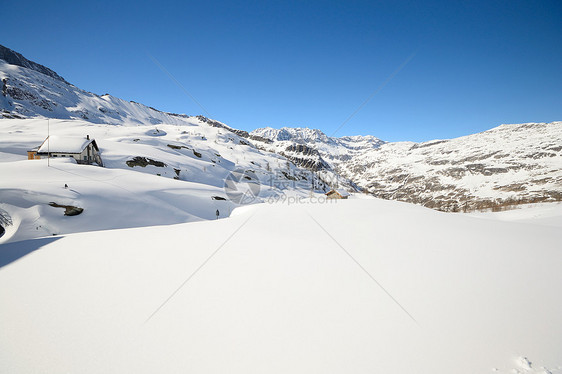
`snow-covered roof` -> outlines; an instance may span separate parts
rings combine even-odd
[[[339,194],[339,195],[343,197],[350,196],[350,193],[348,192],[344,189],[334,189],[330,191],[326,194],[330,194],[334,192]]]
[[[85,137],[67,137],[61,136],[51,135],[42,143],[37,152],[40,153],[54,152],[57,153],[80,153],[91,143],[95,141],[92,139],[88,139]]]
[[[350,193],[344,189],[336,189],[335,191],[342,196],[350,196]]]

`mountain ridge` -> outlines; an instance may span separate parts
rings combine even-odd
[[[5,61],[10,64],[27,68],[41,73],[66,83],[68,83],[66,80],[51,69],[45,66],[32,61],[27,59],[21,54],[15,51],[0,44],[0,59]]]

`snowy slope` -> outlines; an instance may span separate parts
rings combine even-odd
[[[0,174],[6,177],[0,184],[0,212],[12,222],[8,225],[3,225],[6,232],[0,239],[0,244],[38,237],[44,237],[69,233],[132,227],[162,225],[203,220],[215,219],[215,213],[218,208],[222,219],[227,216],[236,205],[227,200],[213,200],[212,196],[224,196],[224,189],[204,184],[180,181],[127,170],[102,168],[95,166],[78,165],[69,159],[51,160],[49,167],[46,160],[20,161],[0,163]],[[83,212],[76,216],[64,216],[65,209],[51,206],[50,203],[81,208]]]
[[[188,116],[162,112],[138,103],[126,101],[107,94],[101,96],[82,90],[67,82],[51,70],[26,59],[22,55],[20,65],[11,64],[0,57],[0,114],[6,118],[24,118],[41,116],[60,119],[82,119],[93,123],[104,124],[155,125],[163,123],[180,125]],[[53,73],[47,75],[46,70]]]
[[[0,300],[0,367],[8,373],[121,373],[125,372],[264,373],[562,373],[562,316],[561,230],[554,227],[496,221],[442,213],[404,203],[372,199],[359,199],[320,204],[250,206],[237,211],[228,219],[168,226],[86,233],[0,245]]]
[[[495,212],[480,212],[468,213],[472,216],[487,219],[491,219],[524,224],[538,224],[562,228],[562,203],[558,202],[550,203],[528,204],[516,206],[514,209]]]

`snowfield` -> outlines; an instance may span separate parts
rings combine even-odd
[[[0,246],[0,330],[0,367],[8,373],[125,373],[184,372],[205,373],[491,373],[562,373],[562,295],[561,291],[562,233],[559,227],[540,224],[510,222],[435,211],[409,204],[354,196],[348,200],[312,204],[260,204],[236,209],[228,219],[164,226],[82,233],[16,242]]]

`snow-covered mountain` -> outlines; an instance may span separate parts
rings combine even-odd
[[[296,163],[309,167],[332,170],[377,197],[406,201],[445,211],[463,211],[488,208],[497,209],[516,204],[562,200],[562,122],[504,125],[481,133],[449,140],[437,140],[421,143],[406,142],[386,143],[374,137],[328,137],[319,130],[282,128],[278,130],[266,127],[249,133],[258,137],[255,143],[260,147],[285,155]],[[269,140],[261,143],[259,138]]]
[[[378,197],[415,203],[446,211],[454,211],[492,208],[499,209],[516,204],[555,201],[562,201],[562,122],[503,125],[481,133],[449,140],[438,140],[421,143],[402,142],[385,144],[376,149],[370,150],[340,165],[337,171]]]
[[[212,132],[227,142],[232,142],[237,145],[244,145],[249,148],[237,149],[239,159],[243,159],[246,150],[255,149],[252,141],[255,136],[251,136],[245,131],[234,129],[221,122],[204,117],[163,112],[136,102],[128,101],[106,94],[101,96],[81,89],[69,83],[49,68],[28,60],[20,54],[0,45],[0,78],[1,86],[0,113],[4,119],[20,119],[42,117],[49,118],[88,121],[88,123],[104,125],[147,126],[162,126],[167,125],[188,126],[192,134],[206,132],[205,128],[216,128]],[[318,182],[313,183],[316,188],[326,189],[330,180],[337,180],[337,175],[329,170],[323,170],[321,175],[317,175]],[[254,160],[256,164],[282,175],[271,162]],[[180,140],[190,142],[193,149],[206,147],[197,147],[195,143],[207,140],[196,136],[190,138],[184,137]],[[283,165],[283,173],[288,168],[294,167],[284,156],[276,164]],[[341,181],[337,183],[346,186],[351,186],[350,181]],[[158,147],[167,147],[169,144],[152,144]],[[212,136],[215,142],[221,141]],[[201,128],[200,132],[195,128]]]
[[[356,157],[370,150],[378,148],[385,142],[373,136],[354,136],[334,137],[328,136],[318,129],[284,127],[280,129],[274,129],[270,127],[255,129],[250,134],[261,148],[281,154],[289,158],[298,165],[317,170],[337,170],[339,165]]]
[[[107,94],[101,96],[81,89],[67,82],[61,77],[50,69],[29,60],[17,53],[0,45],[0,90],[2,94],[0,101],[0,111],[3,118],[25,118],[41,116],[49,118],[66,119],[79,119],[99,124],[138,125],[155,125],[163,123],[181,125],[188,116],[162,112],[150,107],[138,103],[117,98]]]

